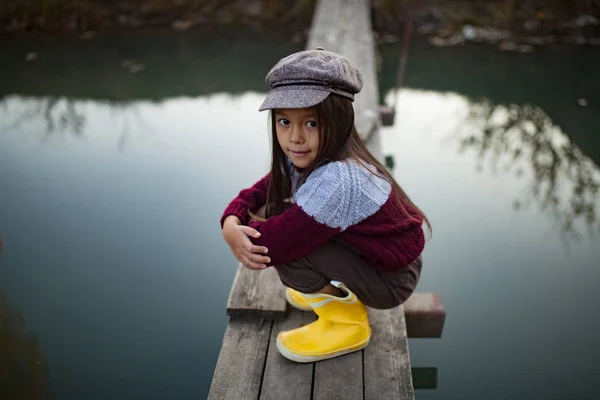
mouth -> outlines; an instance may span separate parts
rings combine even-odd
[[[291,154],[295,157],[296,157],[300,158],[305,156],[310,152],[308,151],[297,151],[289,150]]]

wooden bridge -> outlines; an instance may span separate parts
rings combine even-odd
[[[446,312],[436,293],[416,293],[403,305],[391,310],[368,309],[372,333],[370,344],[364,350],[316,363],[299,364],[286,359],[278,353],[275,343],[278,332],[293,329],[311,322],[316,318],[314,313],[302,312],[287,306],[282,285],[274,268],[258,271],[249,270],[240,265],[233,283],[227,306],[227,313],[230,317],[210,389],[209,399],[262,399],[284,400],[324,399],[414,399],[414,392],[408,346],[408,337],[441,337]],[[318,2],[308,42],[307,49],[319,47],[342,54],[358,67],[363,75],[364,84],[354,103],[357,130],[371,152],[381,161],[382,157],[379,135],[380,126],[376,59],[368,0],[322,0]]]

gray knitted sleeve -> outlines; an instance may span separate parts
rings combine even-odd
[[[329,163],[312,172],[303,185],[299,188],[294,197],[296,203],[306,213],[319,222],[333,228],[341,228],[342,231],[376,213],[387,200],[391,192],[391,184],[385,179],[372,173],[355,160],[345,160]],[[372,171],[376,171],[373,166],[367,165]]]

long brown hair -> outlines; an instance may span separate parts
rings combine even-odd
[[[374,166],[378,174],[390,183],[396,196],[395,201],[403,216],[410,220],[419,223],[425,222],[431,233],[431,226],[424,213],[415,205],[388,171],[369,151],[363,143],[356,130],[354,123],[354,111],[351,100],[341,96],[331,94],[323,101],[313,107],[317,122],[319,138],[319,147],[315,160],[311,166],[303,169],[298,187],[304,182],[311,172],[321,166],[333,161],[338,161],[351,158],[364,165],[365,162]],[[268,191],[266,213],[267,217],[280,214],[285,208],[285,201],[293,196],[291,184],[291,177],[292,173],[285,154],[278,143],[276,129],[275,112],[273,109],[270,116],[272,139],[272,153],[271,176]]]

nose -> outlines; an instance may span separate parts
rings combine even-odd
[[[295,144],[299,144],[303,143],[303,133],[301,128],[297,126],[294,125],[291,130],[290,135],[290,142]]]

